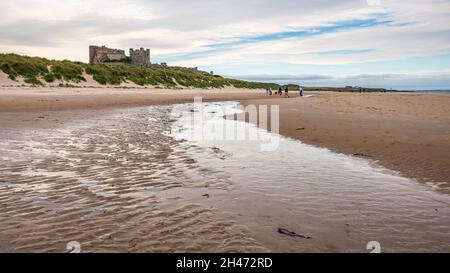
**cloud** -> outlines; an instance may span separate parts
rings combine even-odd
[[[293,81],[297,82],[302,81],[314,81],[319,80],[321,81],[335,79],[331,76],[321,75],[273,75],[264,74],[260,75],[245,75],[239,76],[239,78],[247,80],[258,81],[269,82],[273,81],[274,82],[286,82]]]
[[[323,69],[327,71],[318,71],[317,75],[330,75],[335,78],[352,75],[382,73],[384,69],[401,74],[422,72],[424,63],[433,70],[450,69],[449,64],[443,66],[434,56],[450,53],[450,2],[441,0],[415,0],[407,1],[387,0],[377,1],[355,0],[245,0],[219,0],[209,1],[187,0],[58,0],[18,0],[2,2],[0,12],[0,51],[21,53],[59,59],[88,60],[87,48],[89,43],[124,48],[141,46],[151,48],[153,61],[166,61],[173,65],[199,66],[209,70],[225,71],[228,66],[239,71],[232,75],[254,74],[265,68],[265,74],[299,74],[298,67],[302,67],[309,76],[317,73],[306,70]],[[429,58],[402,65],[392,66],[392,61],[403,60],[418,56]],[[245,71],[242,67],[257,69]],[[342,73],[346,70],[352,70],[352,73]],[[292,70],[285,72],[287,66]]]
[[[0,37],[0,42],[5,43],[25,45],[31,45],[39,47],[63,44],[68,40],[83,39],[96,39],[97,36],[106,36],[121,35],[133,32],[147,29],[151,21],[147,20],[116,18],[113,19],[102,15],[94,14],[87,14],[79,18],[75,18],[68,20],[46,20],[26,19],[7,24],[0,25],[0,31],[2,34]]]
[[[124,0],[108,1],[100,0],[86,1],[65,0],[61,1],[17,0],[4,3],[0,12],[0,28],[1,32],[0,43],[14,48],[21,47],[53,47],[55,52],[62,49],[69,41],[77,40],[87,45],[102,39],[103,44],[114,45],[124,45],[128,38],[133,46],[140,39],[155,51],[161,54],[176,54],[208,50],[211,46],[241,38],[297,30],[303,28],[327,26],[329,24],[315,14],[323,7],[327,7],[328,14],[323,14],[330,20],[365,19],[370,13],[363,1],[351,0],[344,1],[326,0],[311,1],[265,0],[251,0],[247,1],[227,0],[205,1],[188,0],[184,1],[174,0],[158,1],[154,0],[128,1]],[[358,13],[350,13],[347,9],[358,7]]]
[[[381,87],[389,89],[410,90],[448,90],[450,86],[450,72],[445,73],[435,73],[413,74],[362,74],[339,77],[328,75],[258,75],[238,76],[239,79],[284,84],[290,83],[314,87],[339,87],[350,86]]]

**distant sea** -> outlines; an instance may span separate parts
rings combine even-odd
[[[399,92],[405,92],[422,93],[450,93],[450,89],[446,90],[399,90]]]

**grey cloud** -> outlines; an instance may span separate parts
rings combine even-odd
[[[302,81],[323,80],[328,80],[333,79],[333,77],[325,75],[251,75],[245,76],[239,76],[239,78],[247,80],[260,81],[274,81],[278,82],[285,81]]]
[[[25,20],[5,25],[0,25],[0,31],[2,34],[0,37],[0,43],[21,45],[38,46],[48,46],[54,44],[62,38],[75,34],[74,30],[78,28],[71,23],[62,25],[55,22],[44,22],[36,20]]]
[[[120,40],[117,45],[124,48],[133,47],[155,48],[174,49],[178,49],[183,46],[179,42],[175,41],[169,41],[155,37],[153,38],[143,37],[145,38],[138,38],[126,39]]]
[[[51,20],[47,21],[39,20],[23,20],[14,22],[7,24],[0,25],[0,42],[7,44],[38,46],[49,46],[56,45],[61,42],[68,39],[80,39],[83,37],[94,37],[97,35],[120,34],[143,29],[151,28],[152,24],[152,20],[129,19],[109,17],[97,14],[90,14],[71,20]]]
[[[67,40],[91,40],[100,35],[113,35],[148,29],[164,29],[170,31],[181,31],[190,32],[212,30],[230,24],[238,24],[244,22],[262,22],[269,21],[275,18],[292,18],[298,15],[300,21],[306,14],[314,12],[318,7],[327,6],[329,10],[333,7],[337,9],[347,6],[355,5],[362,2],[357,0],[320,0],[316,1],[266,0],[219,0],[204,2],[205,1],[189,0],[184,1],[174,0],[157,1],[153,0],[141,1],[122,1],[121,4],[130,3],[159,17],[155,19],[135,19],[131,13],[119,18],[105,15],[102,11],[86,13],[82,12],[75,18],[66,20],[38,19],[29,19],[0,23],[0,43],[6,44],[32,46],[36,47],[55,46]],[[119,45],[149,45],[153,47],[170,48],[179,48],[183,43],[179,41],[170,43],[153,38],[143,38],[132,41],[119,41]]]
[[[364,1],[358,0],[327,0],[305,1],[280,0],[276,1],[270,0],[222,0],[208,1],[188,0],[184,1],[172,0],[159,1],[154,0],[150,1],[140,1],[140,5],[163,16],[159,19],[155,20],[155,24],[170,29],[174,29],[180,31],[191,31],[202,30],[234,23],[259,21],[263,22],[269,19],[278,18],[282,20],[283,18],[290,19],[297,17],[301,20],[318,9],[325,7],[329,10],[334,9],[344,9],[352,7],[364,5]]]
[[[257,75],[243,76],[235,77],[240,79],[267,82],[272,82],[284,84],[289,83],[315,87],[321,87],[325,86],[330,87],[356,86],[375,87],[381,87],[389,89],[410,90],[439,90],[448,89],[450,86],[450,73],[442,73],[440,74],[381,74],[383,75],[368,74],[354,75],[342,77],[335,77],[327,75]]]
[[[364,6],[368,3],[363,0],[319,0],[315,1],[299,0],[213,0],[209,1],[187,0],[147,0],[85,1],[90,3],[89,9],[78,9],[71,11],[64,7],[64,2],[56,11],[61,19],[67,12],[70,19],[53,21],[51,17],[45,19],[38,13],[33,13],[32,6],[45,6],[45,0],[23,0],[19,1],[8,1],[0,10],[0,44],[5,48],[16,45],[18,50],[26,50],[19,46],[48,47],[59,50],[58,57],[66,55],[64,42],[78,42],[82,44],[100,40],[106,44],[123,48],[140,46],[149,47],[153,50],[168,49],[175,53],[201,49],[206,45],[226,41],[230,38],[237,38],[257,32],[268,34],[293,29],[293,24],[310,23],[315,26],[335,20],[351,20],[372,17]],[[402,23],[418,22],[414,25],[398,25],[393,33],[386,28],[386,35],[373,41],[373,47],[380,50],[373,54],[373,59],[385,60],[415,56],[429,55],[446,52],[450,49],[448,41],[449,27],[447,18],[449,13],[447,6],[421,12],[419,4],[410,12],[411,2],[397,5],[395,9],[385,11],[394,21]],[[301,62],[302,58],[295,59],[302,51],[299,45],[283,51],[283,44],[273,55],[270,50],[264,51],[271,45],[263,45],[253,52],[241,50],[237,47],[218,47],[210,61],[197,64],[214,66],[214,70],[220,69],[220,64],[229,61],[237,64],[245,62],[258,62],[276,59],[277,62]],[[288,76],[290,75],[266,76],[271,80],[287,81],[328,82],[374,82],[380,80],[381,76],[361,75],[343,79],[320,75],[310,75]],[[119,36],[141,30],[155,30],[149,31],[171,38],[163,40],[159,37]],[[338,38],[335,43],[344,46],[349,42],[368,39],[364,35],[358,34],[342,41]],[[383,80],[397,81],[404,78],[400,75],[384,75]],[[14,10],[26,11],[20,17],[12,15]],[[110,6],[118,8],[109,14],[103,9]],[[446,1],[434,0],[435,5]],[[122,6],[127,12],[119,13]],[[137,11],[136,18],[130,10]],[[142,18],[146,14],[151,14],[149,18]],[[196,54],[204,59],[210,57]],[[247,29],[255,24],[255,29]],[[116,34],[119,37],[108,37]],[[193,57],[192,62],[198,61]],[[283,69],[278,71],[292,71]]]
[[[132,4],[159,16],[157,19],[135,19],[132,14],[125,14],[120,18],[105,15],[102,11],[87,13],[80,13],[78,17],[70,20],[38,20],[33,18],[0,24],[0,43],[33,46],[48,46],[57,44],[63,40],[85,37],[94,37],[98,35],[119,34],[137,30],[157,28],[180,31],[192,31],[209,30],[226,25],[246,22],[263,21],[274,18],[292,18],[292,16],[299,16],[299,21],[305,15],[314,11],[319,7],[327,6],[328,9],[356,5],[362,1],[354,0],[320,0],[316,1],[266,0],[223,0],[207,1],[187,0],[183,1],[175,0],[158,1],[154,0],[124,1],[117,4]]]

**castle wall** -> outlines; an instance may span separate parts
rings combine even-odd
[[[116,62],[120,62],[126,59],[127,57],[124,50],[115,49],[111,49],[104,46],[100,47],[96,46],[90,46],[89,49],[89,61],[91,64],[96,63],[105,63]]]

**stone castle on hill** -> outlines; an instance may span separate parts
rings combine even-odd
[[[152,64],[150,60],[150,49],[143,49],[145,48],[136,49],[130,48],[129,52],[129,56],[126,55],[124,50],[119,49],[115,49],[109,48],[105,46],[94,46],[90,45],[89,48],[89,64],[127,64],[136,66],[149,67],[160,67],[162,68],[169,67],[167,63],[164,62],[160,64]],[[196,67],[188,67],[172,66],[170,67],[182,69],[193,72],[210,74],[214,74],[213,72],[207,73],[209,72],[201,71]]]
[[[131,48],[129,52],[131,56],[127,57],[124,50],[107,48],[106,46],[89,46],[89,62],[92,64],[101,64],[128,63],[132,65],[141,66],[148,66],[151,64],[150,59],[150,50],[142,48],[136,50]]]

